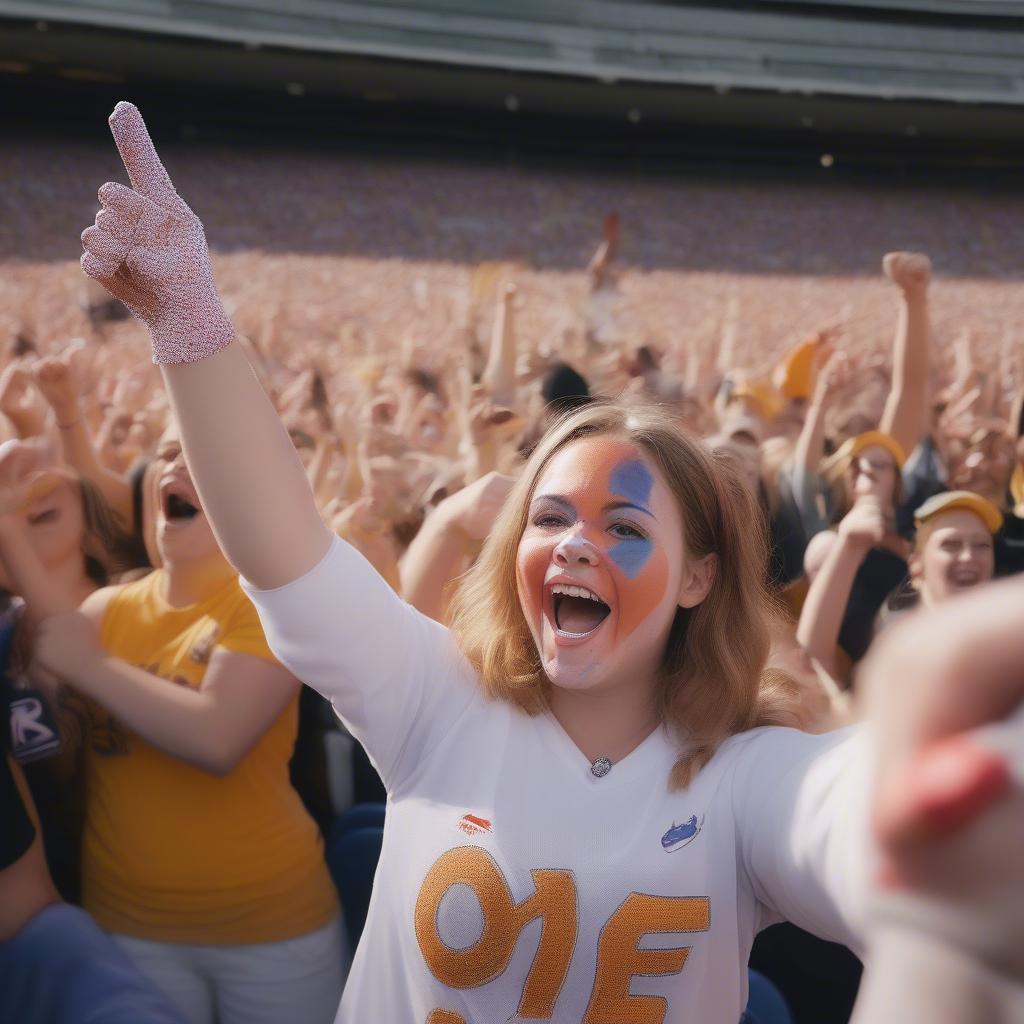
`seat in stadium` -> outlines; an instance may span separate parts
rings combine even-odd
[[[338,843],[347,832],[363,827],[378,827],[383,828],[386,810],[384,803],[364,803],[354,805],[336,817],[331,826],[328,838],[328,850]]]
[[[792,1016],[780,992],[770,980],[753,969],[748,969],[749,994],[747,1007],[740,1024],[792,1024]]]
[[[335,820],[327,846],[326,855],[328,867],[340,896],[351,951],[354,953],[364,926],[383,839],[384,804],[364,804],[353,807]]]

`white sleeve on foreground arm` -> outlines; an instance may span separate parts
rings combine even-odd
[[[870,833],[869,810],[871,771],[868,735],[860,726],[822,735],[812,735],[778,727],[759,730],[744,743],[735,777],[734,800],[741,845],[741,859],[757,899],[769,909],[769,916],[777,915],[825,939],[846,944],[856,952],[863,950],[864,908],[874,849]]]
[[[259,590],[243,578],[241,584],[257,609],[272,652],[293,674],[331,701],[340,718],[365,747],[389,790],[394,789],[474,697],[473,672],[459,653],[446,628],[402,601],[358,551],[337,537],[323,559],[305,575],[277,589]]]

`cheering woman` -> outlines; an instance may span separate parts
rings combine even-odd
[[[452,1023],[530,1019],[578,1022],[737,1021],[746,1001],[746,960],[756,931],[784,917],[826,937],[857,946],[867,843],[866,756],[861,735],[813,736],[763,725],[787,720],[785,691],[765,674],[769,606],[763,589],[764,547],[755,510],[738,481],[704,449],[652,412],[603,405],[576,412],[553,428],[536,448],[457,599],[451,632],[402,602],[361,556],[323,526],[291,441],[248,364],[215,290],[203,226],[174,190],[135,107],[121,102],[110,121],[133,187],[106,183],[96,224],[83,233],[83,267],[147,323],[171,394],[192,476],[219,541],[257,607],[273,651],[297,676],[323,693],[369,752],[388,789],[389,810],[375,890],[338,1019]]]

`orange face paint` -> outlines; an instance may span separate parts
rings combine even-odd
[[[568,582],[594,591],[612,611],[586,643],[596,659],[619,648],[666,599],[673,559],[680,564],[685,553],[674,500],[637,446],[617,439],[597,438],[580,441],[556,455],[538,481],[519,552],[518,567],[520,599],[532,624],[547,618],[556,646],[563,647],[577,643],[560,634],[554,621],[551,601],[545,596],[553,580]]]

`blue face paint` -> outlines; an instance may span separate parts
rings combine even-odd
[[[650,496],[653,485],[653,477],[642,461],[631,459],[619,463],[613,470],[609,479],[610,493],[616,497],[621,497],[639,509],[649,513]],[[609,550],[609,554],[630,580],[637,578],[653,551],[653,544],[648,538],[625,538]]]
[[[653,544],[649,539],[641,537],[623,539],[609,550],[609,555],[631,581],[635,579],[639,574],[650,557],[653,550]]]
[[[644,511],[649,512],[650,495],[653,485],[653,477],[647,468],[640,460],[624,460],[616,466],[610,475],[609,486],[612,495],[622,497]]]

